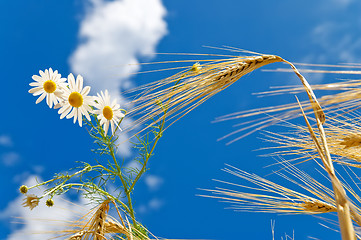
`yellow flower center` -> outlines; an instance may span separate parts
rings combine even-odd
[[[107,120],[111,120],[113,117],[113,111],[109,106],[105,106],[103,109],[103,115]]]
[[[48,93],[53,93],[56,89],[56,84],[55,82],[51,80],[48,80],[44,82],[43,86],[44,90]]]
[[[83,102],[83,98],[81,94],[77,92],[72,92],[69,96],[68,100],[71,106],[77,108],[81,106],[82,106]]]

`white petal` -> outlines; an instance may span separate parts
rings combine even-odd
[[[89,94],[87,93],[89,93],[91,88],[88,86],[84,87],[85,88],[81,91],[81,95],[85,96]]]
[[[78,116],[78,118],[79,126],[82,127],[82,114],[80,110],[80,109],[77,110]]]
[[[37,82],[32,82],[28,84],[31,86],[41,86],[44,84]]]
[[[116,99],[114,99],[111,104],[110,104],[112,109],[114,110],[114,109],[117,104],[117,103]]]
[[[71,105],[69,104],[67,104],[61,108],[58,112],[60,114],[64,113],[64,112],[70,108],[71,108]]]
[[[53,94],[53,98],[54,108],[56,107],[54,106],[58,104],[58,98],[54,95]]]
[[[50,78],[49,72],[47,68],[45,71],[45,76],[46,80],[49,80]]]
[[[115,131],[115,126],[113,121],[111,121],[111,125],[112,135],[114,135]]]
[[[78,75],[76,80],[77,90],[79,93],[83,88],[83,77],[80,75]]]
[[[104,124],[103,128],[104,126],[104,130],[106,136],[109,128],[109,121],[108,121]]]
[[[28,91],[28,92],[32,94],[38,91],[43,89],[43,87],[35,87],[31,89]]]
[[[42,78],[45,78],[46,77],[45,73],[41,70],[39,70],[39,73]]]
[[[75,81],[74,77],[72,73],[71,72],[68,76],[68,81],[70,90],[73,91],[75,90]]]
[[[100,123],[100,125],[101,125],[105,124],[108,120],[104,117],[102,116]]]
[[[74,108],[74,112],[73,117],[74,115],[73,122],[75,125],[78,115],[78,108]]]
[[[57,90],[53,92],[56,97],[61,98],[62,98],[63,94],[63,91],[59,90]]]
[[[37,96],[43,93],[47,93],[42,89],[38,91],[37,90],[34,94],[33,92],[33,96]]]
[[[73,108],[71,112],[65,117],[68,119],[69,119],[75,116],[76,110],[76,108]]]
[[[60,102],[54,106],[54,109],[57,109],[63,106],[64,105]],[[60,111],[60,110],[59,109],[59,111]]]
[[[49,96],[48,96],[50,99],[50,106],[49,106],[51,109],[55,101],[55,97],[56,98],[54,94],[49,94]]]
[[[37,75],[33,75],[32,78],[33,80],[38,82],[42,82],[45,80],[41,79],[43,78]]]
[[[60,118],[61,119],[68,115],[72,108],[69,104],[70,107],[65,109],[61,115]],[[62,109],[65,108],[64,106]]]
[[[90,117],[88,113],[89,112],[84,109],[86,108],[81,108],[82,114],[86,117],[88,121],[91,121]]]
[[[45,94],[47,95],[46,100],[47,105],[51,108],[50,105],[50,98],[49,93]]]
[[[43,100],[45,98],[46,94],[45,92],[36,100],[36,104],[37,104]]]

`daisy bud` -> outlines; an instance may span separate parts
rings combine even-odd
[[[47,199],[46,202],[46,206],[51,207],[54,205],[54,201],[51,199]]]
[[[19,190],[22,194],[26,194],[28,190],[28,187],[24,185],[22,185],[19,189]]]

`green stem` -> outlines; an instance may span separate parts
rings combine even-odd
[[[160,139],[162,135],[165,122],[166,114],[168,110],[168,105],[171,99],[171,97],[169,97],[168,101],[164,110],[164,112],[162,122],[160,125],[160,128],[158,133],[155,139],[152,147],[149,153],[147,153],[147,155],[142,167],[142,168],[137,175],[132,184],[129,188],[129,191],[132,191],[136,183],[140,178],[141,176],[145,171],[145,170],[147,163],[151,156],[159,139]],[[187,74],[187,73],[191,71],[192,70],[189,70],[180,76],[180,77],[176,82],[172,90],[173,91],[174,91],[179,83]]]
[[[132,192],[128,190],[128,188],[127,183],[123,177],[120,168],[118,170],[117,176],[118,175],[123,185],[124,189],[128,202],[128,207],[127,211],[130,215],[132,219],[133,224],[135,225],[136,223],[135,218],[134,211],[130,194]],[[113,147],[108,143],[107,144],[108,148],[110,152],[111,157],[112,157],[114,162],[116,166],[118,166],[117,161],[115,156]]]
[[[75,183],[63,184],[66,182],[63,182],[63,183],[55,187],[50,191],[43,195],[42,198],[48,195],[52,195],[50,194],[57,191],[55,190],[57,190],[62,187],[64,187],[71,186],[69,187],[76,186],[83,186],[83,184]]]
[[[160,131],[159,132],[157,135],[155,140],[151,149],[147,155],[147,156],[143,164],[142,168],[137,175],[132,184],[129,188],[129,191],[132,191],[134,187],[136,182],[140,179],[141,175],[145,172],[145,170],[147,163],[151,156],[159,139],[160,139],[162,131],[163,131],[164,119],[166,118],[163,118],[163,120]]]
[[[63,178],[67,179],[65,180],[64,180],[63,184],[71,178],[85,171],[88,171],[88,166],[83,169],[71,175],[61,176],[59,176],[55,178],[49,180],[38,184],[28,188],[30,191],[30,189],[44,185],[45,185],[52,182]]]

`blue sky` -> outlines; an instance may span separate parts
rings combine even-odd
[[[85,129],[73,124],[71,120],[60,120],[56,111],[49,110],[44,101],[35,105],[36,98],[28,93],[31,76],[49,67],[56,69],[65,77],[71,72],[83,75],[86,83],[96,90],[111,89],[115,95],[122,89],[166,77],[168,72],[134,75],[128,78],[129,73],[164,67],[157,65],[146,68],[128,64],[147,61],[177,60],[182,57],[168,55],[151,57],[153,52],[166,53],[226,53],[203,47],[204,45],[219,47],[226,45],[259,52],[279,55],[290,61],[333,64],[343,62],[361,62],[361,3],[355,0],[285,1],[237,1],[233,0],[217,1],[179,1],[159,0],[147,1],[153,6],[147,6],[146,0],[133,0],[134,7],[129,0],[97,0],[55,1],[14,0],[0,2],[1,36],[0,40],[2,92],[0,96],[3,115],[0,126],[0,178],[2,182],[0,208],[0,239],[30,239],[25,235],[14,235],[26,226],[15,226],[13,216],[37,217],[35,209],[31,214],[17,206],[19,199],[18,186],[35,176],[48,180],[54,173],[74,167],[75,161],[91,161],[95,157],[90,151],[93,145]],[[309,236],[322,239],[339,239],[339,234],[318,225],[319,220],[310,216],[288,216],[271,214],[241,213],[226,209],[227,204],[196,196],[202,192],[197,188],[214,188],[217,184],[210,179],[216,178],[234,182],[238,180],[220,171],[225,162],[244,170],[262,175],[268,174],[271,170],[263,167],[272,163],[272,159],[257,157],[258,153],[251,150],[266,146],[254,134],[229,146],[217,139],[232,131],[234,122],[210,123],[218,116],[255,107],[273,105],[285,100],[280,98],[258,99],[250,93],[267,90],[272,85],[296,84],[296,78],[287,74],[264,72],[257,70],[214,97],[169,128],[159,144],[147,175],[135,190],[137,217],[157,236],[171,238],[210,239],[271,239],[271,219],[276,221],[276,240],[294,231],[296,239],[305,239]],[[310,75],[309,83],[329,80],[333,76]],[[130,155],[127,145],[122,148],[123,156]],[[277,64],[269,68],[283,67]]]

